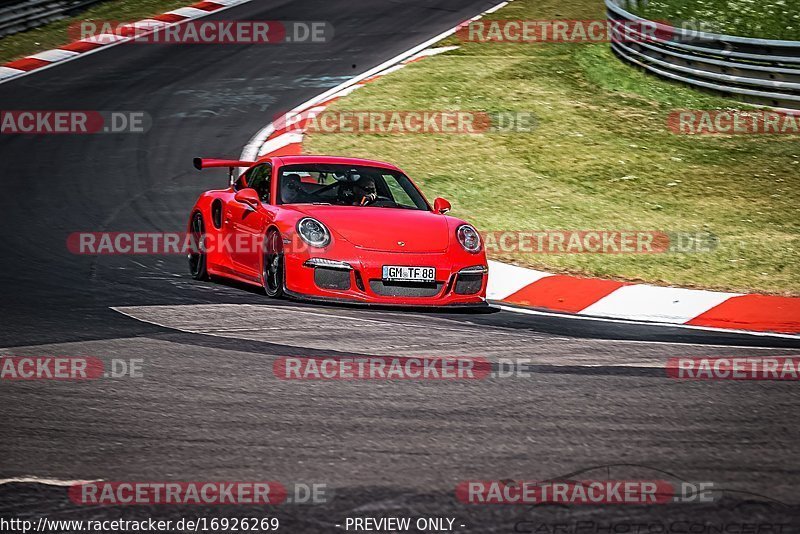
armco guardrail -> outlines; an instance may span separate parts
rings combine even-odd
[[[621,6],[624,0],[605,0],[611,33],[611,48],[619,58],[659,76],[723,94],[751,104],[782,108],[800,109],[800,41],[786,41],[737,37],[682,29],[646,20],[627,11]],[[654,35],[645,35],[639,31],[645,25],[657,28]]]
[[[63,18],[102,0],[29,0],[15,1],[0,3],[0,37],[33,28],[49,22]]]

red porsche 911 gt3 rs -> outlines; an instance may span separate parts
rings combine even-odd
[[[189,257],[191,273],[196,280],[216,276],[262,286],[270,297],[288,296],[302,299],[388,305],[427,306],[482,305],[485,301],[488,266],[480,235],[469,223],[444,214],[451,209],[448,201],[437,197],[432,207],[416,186],[400,169],[388,163],[352,158],[313,156],[264,157],[257,162],[204,159],[196,158],[195,168],[229,167],[229,188],[204,192],[193,208],[188,227],[194,244]],[[234,169],[247,166],[247,170],[236,179]]]

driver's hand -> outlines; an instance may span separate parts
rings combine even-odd
[[[375,193],[371,193],[361,198],[360,206],[361,205],[362,206],[375,201],[377,198],[377,194]]]

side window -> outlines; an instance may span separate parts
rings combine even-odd
[[[412,208],[417,206],[415,203],[406,191],[393,175],[383,175],[387,187],[392,196],[392,200],[398,205]]]
[[[270,203],[270,188],[272,168],[270,164],[263,164],[252,168],[245,173],[244,177],[247,183],[247,187],[255,189],[257,191],[262,202]]]

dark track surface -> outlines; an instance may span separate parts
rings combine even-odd
[[[460,518],[471,532],[512,532],[517,518],[532,516],[530,509],[467,507],[455,503],[452,489],[461,479],[552,478],[600,465],[629,463],[648,467],[616,470],[616,478],[650,478],[654,468],[795,504],[800,483],[800,431],[792,418],[800,400],[796,383],[683,383],[667,379],[658,365],[670,357],[689,355],[797,355],[797,340],[498,312],[489,314],[377,311],[268,301],[263,294],[234,286],[193,282],[182,257],[80,257],[67,252],[66,235],[76,231],[181,231],[196,195],[225,181],[223,172],[197,173],[190,165],[194,155],[238,157],[248,139],[276,115],[491,6],[493,2],[465,0],[255,1],[212,16],[221,19],[327,20],[337,33],[330,45],[234,46],[118,46],[0,86],[0,109],[146,110],[154,119],[153,129],[142,135],[54,136],[4,136],[0,141],[2,173],[0,278],[2,282],[0,346],[8,354],[91,354],[103,358],[144,358],[145,378],[84,383],[0,383],[0,477],[127,480],[266,480],[324,482],[336,488],[336,499],[329,505],[275,510],[299,532],[331,531],[348,516],[448,515]],[[275,355],[355,354],[458,355],[531,359],[533,376],[466,383],[319,383],[278,381],[270,373]],[[716,521],[753,520],[791,523],[800,532],[797,507],[744,507],[739,493],[720,504],[608,511],[547,509],[535,511],[537,521],[565,521],[603,512],[605,518]],[[0,516],[36,516],[45,512],[65,517],[233,515],[242,510],[70,509],[59,487],[0,484]],[[207,330],[234,311],[224,304],[243,304],[243,331]],[[182,332],[124,316],[109,307],[123,307],[134,316],[170,327],[184,305],[193,305],[194,321],[181,323]],[[165,313],[151,306],[172,306]]]

